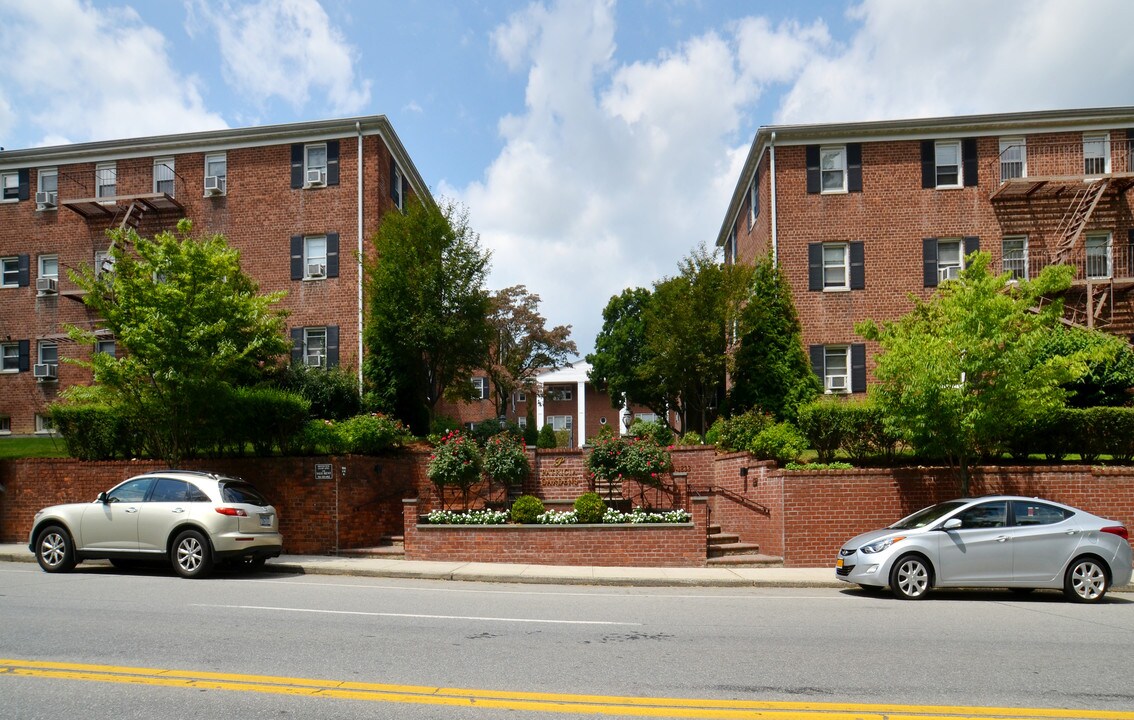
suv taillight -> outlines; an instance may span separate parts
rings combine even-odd
[[[249,517],[246,511],[240,508],[224,507],[218,507],[214,510],[220,514],[235,517]]]
[[[1117,526],[1109,526],[1101,528],[1101,532],[1113,534],[1117,535],[1125,540],[1129,540],[1129,535],[1127,529],[1123,526],[1119,525]]]

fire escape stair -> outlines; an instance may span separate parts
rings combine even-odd
[[[1100,178],[1086,183],[1075,191],[1069,208],[1057,227],[1056,233],[1059,241],[1051,258],[1052,264],[1061,264],[1067,262],[1078,240],[1110,184],[1109,178]]]

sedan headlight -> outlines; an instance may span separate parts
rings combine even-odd
[[[888,548],[892,545],[904,539],[904,536],[897,536],[876,541],[860,548],[860,551],[866,554],[872,554],[880,552]]]

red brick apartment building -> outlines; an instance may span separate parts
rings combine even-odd
[[[114,337],[103,336],[95,347],[77,347],[63,332],[67,323],[88,328],[94,323],[67,271],[84,264],[101,267],[108,249],[107,229],[132,227],[145,237],[175,226],[180,218],[190,218],[195,234],[222,233],[241,254],[243,268],[266,292],[284,290],[294,362],[359,369],[362,291],[359,262],[383,216],[417,197],[429,199],[429,192],[385,115],[357,118],[174,135],[0,152],[0,434],[50,431],[43,409],[69,384],[90,380],[83,369],[59,361],[100,351],[115,352]]]
[[[1128,339],[1134,331],[1134,224],[1131,189],[1134,185],[1134,107],[892,121],[762,127],[757,132],[717,239],[728,262],[752,262],[770,252],[790,282],[811,362],[828,393],[863,393],[876,349],[853,332],[857,321],[896,319],[912,309],[910,294],[927,299],[940,282],[957,276],[967,254],[979,249],[991,254],[994,270],[1032,279],[1048,264],[1067,263],[1075,268],[1075,281],[1066,298],[1067,321],[1108,330]]]

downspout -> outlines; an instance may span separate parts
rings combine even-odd
[[[357,200],[358,210],[357,271],[358,277],[357,300],[357,333],[358,337],[357,358],[357,377],[360,397],[363,391],[363,255],[364,230],[363,225],[363,137],[360,122],[356,120],[356,130],[358,134],[357,153]]]
[[[777,217],[776,184],[775,145],[776,134],[774,130],[771,134],[769,146],[770,162],[770,174],[771,178],[770,189],[771,233],[771,241],[773,266],[778,265],[778,228]]]

